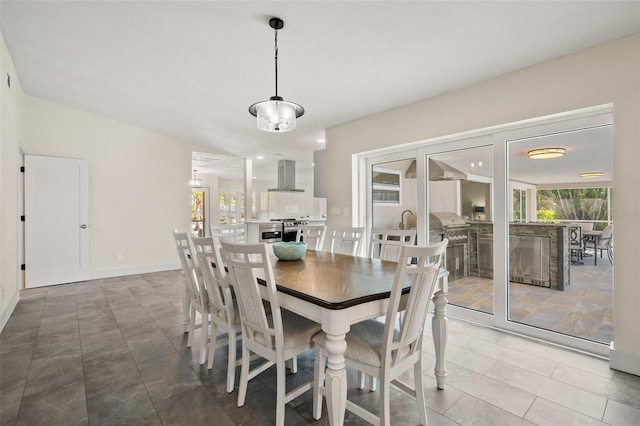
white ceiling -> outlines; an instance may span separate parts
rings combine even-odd
[[[228,158],[266,156],[265,160],[255,162],[256,172],[270,169],[275,177],[275,160],[283,158],[297,160],[298,176],[309,176],[313,151],[323,148],[324,129],[479,82],[640,31],[640,1],[295,1],[200,1],[46,2],[1,0],[1,28],[26,93],[198,143]],[[257,130],[255,120],[247,111],[249,105],[274,95],[273,54],[273,31],[267,24],[272,15],[284,19],[285,27],[279,33],[279,94],[307,109],[294,131],[278,135]],[[201,173],[211,172],[204,165]]]

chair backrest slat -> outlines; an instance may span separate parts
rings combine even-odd
[[[282,322],[279,304],[277,300],[275,280],[270,258],[267,252],[266,244],[237,244],[222,240],[221,245],[222,260],[227,268],[229,281],[235,292],[239,310],[243,335],[246,339],[254,340],[271,349],[282,339]],[[266,285],[267,302],[270,303],[272,322],[272,326],[268,320],[260,291],[259,277]]]
[[[344,228],[335,228],[332,232],[332,236],[330,249],[331,253],[348,254],[353,256],[357,255],[364,239],[364,227],[346,227]]]
[[[191,234],[174,232],[173,234],[176,245],[178,256],[180,260],[183,271],[186,284],[191,294],[191,297],[195,298],[197,303],[203,303],[206,296],[206,292],[200,271],[195,249],[193,243]]]
[[[439,243],[431,246],[401,246],[401,251],[391,293],[389,306],[386,317],[385,332],[383,342],[383,362],[393,365],[418,350],[423,331],[430,300],[432,298],[443,256],[448,240],[446,239]],[[399,310],[403,287],[407,285],[407,281],[411,283],[411,288],[406,302],[404,314],[401,319],[399,330],[395,331],[395,319]]]
[[[312,250],[321,251],[324,246],[324,242],[327,225],[298,225],[296,237],[297,242],[303,241],[307,243],[307,248]]]
[[[393,261],[397,262],[400,256],[401,246],[408,245],[414,245],[416,240],[417,230],[400,230],[377,228],[372,228],[369,250],[369,257],[377,259]]]
[[[220,322],[225,323],[233,322],[234,318],[233,302],[230,288],[218,246],[213,237],[193,238],[194,246],[196,251],[203,280],[205,284],[211,309],[211,315],[215,316]]]

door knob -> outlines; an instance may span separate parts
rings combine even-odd
[[[79,226],[81,227],[79,228],[83,229],[87,229],[89,227],[85,224],[83,224]]]

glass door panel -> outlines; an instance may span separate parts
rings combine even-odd
[[[427,190],[429,221],[429,242],[437,242],[446,237],[449,241],[445,256],[445,265],[449,273],[449,304],[490,314],[494,314],[493,255],[493,170],[492,166],[493,148],[489,146],[478,146],[431,154],[427,154]]]
[[[612,167],[612,126],[608,125],[509,142],[507,147],[509,184],[512,189],[512,213],[509,228],[509,258],[508,317],[510,321],[596,342],[609,344],[613,340],[612,264],[606,255],[601,259],[598,248],[603,245],[599,240],[605,227],[611,224],[611,196],[610,186]],[[544,159],[530,159],[527,154],[531,150],[547,147],[571,147],[561,157]],[[595,177],[583,178],[580,173],[598,171]],[[598,156],[593,154],[593,146],[586,141],[597,141]],[[571,242],[571,234],[580,236]]]

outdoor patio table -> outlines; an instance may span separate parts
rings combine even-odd
[[[596,253],[600,235],[603,233],[600,231],[590,230],[592,231],[584,231],[582,235],[585,243],[585,250],[586,250],[588,243],[592,242],[594,251],[593,257],[594,259],[594,265],[597,265],[597,257]]]

